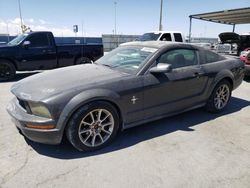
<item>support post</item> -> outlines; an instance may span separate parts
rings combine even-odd
[[[235,32],[235,23],[233,26],[233,32]]]
[[[192,26],[192,17],[190,15],[190,19],[189,30],[189,44],[191,42],[191,38]]]

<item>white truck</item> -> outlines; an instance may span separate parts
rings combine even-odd
[[[175,31],[153,31],[151,32],[145,33],[136,40],[141,41],[164,41],[181,42],[185,42],[185,38],[182,33],[183,32]]]

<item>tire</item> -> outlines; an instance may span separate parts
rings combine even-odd
[[[92,62],[92,60],[86,57],[81,57],[83,58],[79,58],[77,59],[75,64],[77,65],[82,64],[91,64]]]
[[[206,106],[206,110],[212,113],[218,113],[224,110],[228,104],[230,100],[232,91],[232,85],[227,80],[223,80],[217,84],[207,102]]]
[[[96,101],[88,104],[82,107],[75,112],[72,116],[67,125],[66,130],[66,136],[69,141],[77,150],[82,151],[92,151],[100,149],[104,147],[110,143],[116,136],[119,129],[119,116],[114,106],[109,103],[100,101]]]
[[[15,77],[16,73],[16,69],[12,62],[10,62],[6,60],[2,60],[1,62],[0,60],[0,81],[6,81],[11,80]]]

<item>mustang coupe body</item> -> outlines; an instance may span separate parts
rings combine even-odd
[[[6,108],[18,129],[31,140],[38,142],[50,144],[60,144],[64,133],[72,145],[79,150],[95,150],[105,146],[113,140],[118,131],[144,123],[187,111],[195,108],[204,107],[211,112],[221,112],[227,105],[231,96],[231,92],[241,84],[244,76],[244,63],[238,59],[219,55],[206,49],[188,44],[157,41],[152,42],[133,42],[122,45],[92,64],[85,64],[48,71],[23,79],[12,86],[11,91],[15,96]]]

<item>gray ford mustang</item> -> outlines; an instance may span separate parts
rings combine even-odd
[[[60,143],[65,133],[69,141],[76,149],[86,151],[99,149],[112,141],[120,130],[124,129],[200,107],[204,107],[211,112],[221,112],[227,105],[231,96],[231,91],[240,85],[244,76],[244,63],[238,59],[222,56],[208,50],[188,44],[161,42],[133,42],[122,45],[92,64],[79,65],[45,72],[24,79],[14,84],[10,91],[16,96],[9,104],[7,109],[18,129],[28,138],[36,142],[51,144],[56,144]]]

